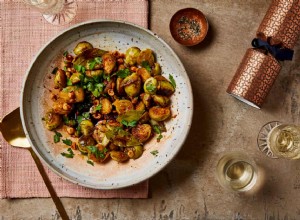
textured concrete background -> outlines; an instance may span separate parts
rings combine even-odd
[[[227,95],[225,91],[245,52],[254,36],[255,32],[272,0],[195,0],[191,1],[153,0],[151,4],[150,28],[164,39],[178,54],[186,68],[191,80],[194,94],[195,110],[192,129],[186,143],[174,161],[150,180],[151,198],[142,200],[122,199],[61,199],[72,219],[92,219],[115,220],[140,219],[144,220],[203,219],[254,219],[279,220],[300,219],[300,161],[290,161],[275,159],[269,159],[259,152],[256,146],[257,133],[262,125],[269,121],[275,120],[298,123],[300,106],[300,44],[295,49],[295,57],[293,61],[284,63],[281,73],[272,90],[262,110],[257,110],[238,101]],[[223,152],[236,149],[244,151],[254,158],[259,166],[259,183],[254,190],[246,194],[236,194],[223,190],[217,182],[214,173],[217,160]],[[198,46],[188,48],[178,45],[171,37],[168,26],[171,17],[178,9],[192,7],[202,10],[206,14],[210,24],[210,29],[207,39]],[[25,219],[58,219],[51,199],[0,200],[0,219]]]

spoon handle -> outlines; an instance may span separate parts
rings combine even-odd
[[[46,173],[40,160],[36,154],[31,147],[29,148],[27,148],[30,152],[41,175],[50,194],[53,201],[59,213],[62,220],[69,220],[69,218],[65,209],[60,199],[57,195]]]

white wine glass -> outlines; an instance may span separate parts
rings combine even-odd
[[[68,23],[71,22],[76,15],[77,9],[77,5],[75,0],[23,0],[23,2],[42,13],[46,21],[54,25],[63,25]]]
[[[300,159],[300,126],[293,124],[287,124],[275,121],[265,124],[258,133],[257,142],[259,150],[263,152],[267,156],[271,158]]]
[[[244,192],[248,191],[253,188],[257,180],[258,172],[257,166],[253,159],[244,153],[235,151],[233,152],[227,152],[220,158],[216,167],[216,174],[218,181],[222,187],[231,191],[236,192]]]

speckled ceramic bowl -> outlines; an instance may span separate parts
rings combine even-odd
[[[190,128],[191,124],[193,109],[193,101],[191,88],[188,76],[181,62],[171,48],[161,39],[155,34],[148,30],[129,23],[104,20],[98,20],[80,24],[66,30],[53,39],[43,47],[33,61],[28,71],[23,84],[21,102],[21,116],[24,130],[34,150],[45,163],[56,173],[62,177],[74,183],[92,188],[101,189],[111,189],[129,186],[145,180],[158,172],[172,160],[183,144]],[[61,156],[61,152],[66,151],[66,145],[53,143],[53,137],[54,133],[44,128],[42,118],[45,111],[50,108],[51,102],[48,97],[50,85],[53,81],[53,76],[51,72],[58,62],[61,62],[61,58],[64,51],[72,51],[76,44],[84,40],[90,42],[95,46],[107,50],[117,50],[125,52],[128,47],[137,46],[142,49],[150,48],[156,53],[158,62],[161,64],[163,72],[167,77],[172,73],[177,85],[176,91],[172,98],[172,113],[174,117],[166,123],[167,131],[159,144],[155,138],[145,145],[145,151],[141,158],[124,163],[118,163],[114,161],[110,161],[104,164],[96,164],[92,166],[86,162],[86,158],[77,153],[73,159],[69,159]],[[158,155],[154,156],[149,152],[158,150]]]

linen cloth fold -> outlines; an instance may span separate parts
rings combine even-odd
[[[24,75],[31,61],[39,49],[48,41],[64,29],[75,24],[92,19],[103,19],[122,20],[131,22],[147,28],[148,26],[148,0],[83,0],[77,1],[78,6],[76,18],[69,24],[62,26],[55,26],[47,23],[39,12],[35,11],[21,1],[10,1],[0,0],[0,43],[1,47],[0,58],[0,118],[19,106],[20,94],[21,87]],[[28,150],[14,148],[7,144],[0,134],[0,198],[18,198],[41,197],[51,197],[32,159]],[[59,197],[98,198],[148,198],[148,180],[134,186],[126,188],[114,190],[96,190],[83,187],[69,182],[56,175],[50,170],[46,168],[49,177]]]

